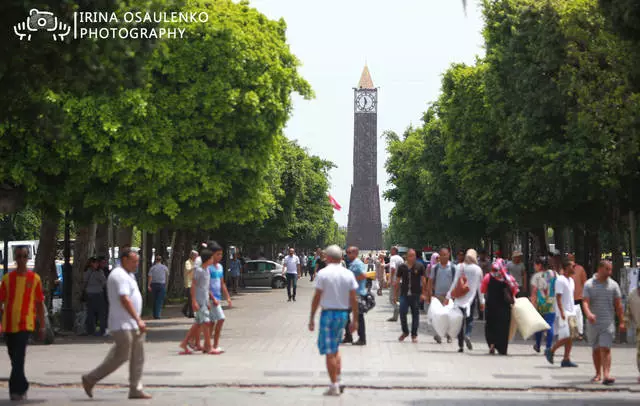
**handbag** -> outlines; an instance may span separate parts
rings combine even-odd
[[[468,279],[464,273],[464,265],[461,265],[461,274],[456,284],[456,285],[452,291],[451,295],[454,299],[462,297],[466,295],[470,290],[468,283]]]

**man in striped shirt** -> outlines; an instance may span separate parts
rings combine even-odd
[[[39,275],[27,269],[28,252],[26,247],[17,247],[14,253],[17,269],[4,275],[0,284],[0,312],[2,316],[1,330],[5,332],[5,339],[12,368],[9,382],[10,400],[26,400],[29,386],[24,370],[26,349],[30,334],[35,330],[36,320],[36,313],[40,324],[39,336],[43,338],[45,333],[44,310],[44,298],[41,281]]]

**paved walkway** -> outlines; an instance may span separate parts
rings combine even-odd
[[[259,289],[247,290],[235,298],[233,308],[225,310],[227,317],[221,342],[226,353],[220,356],[204,355],[178,356],[178,344],[191,322],[184,318],[171,318],[150,322],[151,330],[148,335],[144,379],[146,386],[231,386],[258,385],[275,387],[327,385],[324,358],[319,356],[316,347],[316,333],[312,334],[306,329],[313,287],[304,279],[299,285],[298,302],[288,304],[284,290]],[[573,360],[581,366],[575,369],[562,369],[548,364],[543,356],[533,353],[530,342],[516,341],[509,347],[510,357],[489,356],[484,341],[483,324],[476,323],[474,337],[475,350],[458,355],[456,344],[436,344],[426,330],[426,324],[421,324],[420,344],[397,343],[400,325],[385,321],[391,314],[386,295],[378,299],[378,306],[367,315],[367,347],[346,346],[342,349],[344,382],[352,386],[382,388],[467,388],[490,389],[570,388],[604,390],[603,386],[588,383],[593,374],[590,349],[582,344],[575,346]],[[58,385],[77,384],[81,374],[96,366],[102,360],[110,345],[108,339],[74,337],[60,340],[53,346],[31,346],[28,351],[27,372],[31,382],[44,385]],[[636,351],[631,345],[613,349],[613,373],[618,379],[613,389],[640,392],[640,386],[637,382]],[[103,382],[108,385],[123,385],[127,383],[128,368],[122,368]],[[7,379],[9,373],[7,353],[3,349],[0,353],[0,381]]]

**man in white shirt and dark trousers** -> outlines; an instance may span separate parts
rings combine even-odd
[[[115,342],[102,363],[95,369],[82,377],[82,384],[86,394],[92,399],[94,386],[100,381],[115,371],[123,364],[128,361],[130,362],[129,389],[129,399],[148,399],[152,397],[144,392],[141,380],[144,362],[144,345],[146,329],[146,324],[140,317],[142,309],[142,297],[136,281],[133,275],[137,269],[139,260],[137,253],[128,248],[120,251],[121,266],[117,267],[111,271],[107,282],[110,308],[108,324],[109,332],[113,337]]]
[[[356,293],[359,286],[353,273],[340,265],[342,254],[341,250],[336,244],[326,248],[326,260],[328,264],[316,278],[316,291],[312,301],[309,330],[314,332],[315,326],[314,318],[318,307],[322,307],[318,339],[318,347],[321,355],[326,355],[326,364],[331,383],[324,395],[329,396],[338,396],[343,392],[344,388],[341,383],[341,356],[339,352],[339,347],[348,318],[349,311],[353,312],[353,321],[349,327],[350,332],[355,332],[358,327],[358,314],[359,308]]]
[[[283,272],[285,272],[287,281],[287,287],[288,301],[290,302],[293,300],[295,303],[296,299],[297,279],[299,278],[301,270],[299,257],[295,253],[294,248],[289,248],[289,255],[286,256],[283,261]],[[292,285],[293,287],[293,295],[292,292]]]

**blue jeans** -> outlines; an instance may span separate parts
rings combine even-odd
[[[409,334],[407,319],[408,309],[411,308],[412,317],[411,334],[412,337],[417,337],[418,334],[419,320],[420,315],[419,310],[419,296],[401,296],[399,299],[400,303],[399,306],[401,325],[402,331],[405,336]]]
[[[151,283],[152,292],[153,296],[153,315],[154,319],[159,319],[161,315],[161,312],[164,301],[166,291],[165,284],[159,283]]]
[[[547,350],[552,347],[553,340],[554,334],[554,325],[556,314],[554,313],[547,313],[542,315],[545,321],[550,325],[550,329],[547,330],[546,345]],[[543,332],[538,332],[535,334],[536,342],[536,346],[540,348],[542,337]]]
[[[288,273],[286,274],[287,284],[287,290],[288,298],[291,299],[291,298],[295,299],[296,295],[297,283],[297,274],[292,274]],[[291,288],[293,284],[293,294],[292,296]]]
[[[458,335],[458,340],[459,348],[463,349],[464,341],[464,337],[470,337],[472,332],[473,326],[473,306],[470,309],[470,315],[468,318],[466,315],[466,309],[460,307],[459,309],[463,314],[464,319],[462,325],[461,329]]]

